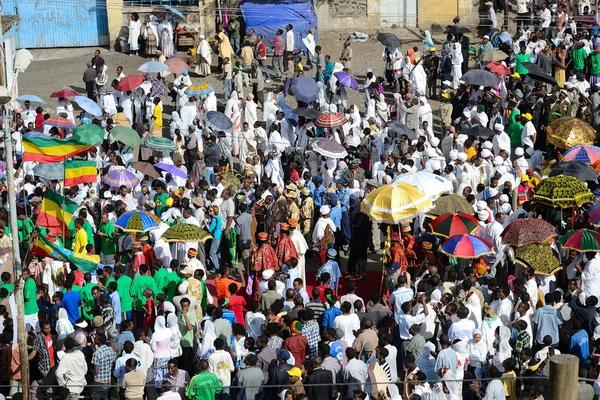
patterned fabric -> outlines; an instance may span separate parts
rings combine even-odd
[[[529,335],[526,330],[522,330],[517,335],[514,347],[514,359],[516,366],[517,370],[520,370],[523,364],[523,362],[520,357],[522,350],[530,347],[530,343],[531,339]]]
[[[285,235],[279,235],[278,242],[275,251],[279,267],[293,257],[298,259],[299,257],[298,253],[293,242],[289,236]]]
[[[276,349],[281,349],[283,344],[283,339],[280,337],[276,335],[274,336],[269,337],[267,345],[268,345],[268,347]]]
[[[48,347],[46,343],[46,336],[41,332],[36,335],[33,344],[33,350],[35,350],[37,354],[38,360],[38,367],[41,373],[45,376],[49,371],[52,367],[52,361]]]
[[[253,271],[261,272],[268,269],[279,270],[279,266],[277,262],[277,256],[274,249],[268,244],[265,244],[259,247],[255,247],[251,253],[249,261]]]
[[[168,363],[171,357],[164,358],[155,358],[152,367],[155,373],[155,383],[157,388],[162,387],[162,383],[165,378],[168,374]]]
[[[302,331],[302,335],[306,337],[308,341],[309,347],[309,357],[316,356],[318,351],[318,345],[321,339],[320,338],[319,330],[314,323],[308,323],[304,325]]]
[[[92,356],[92,364],[98,365],[98,374],[94,376],[94,381],[102,383],[110,383],[111,379],[111,375],[113,365],[116,359],[116,354],[114,350],[106,345],[102,345]]]
[[[592,200],[593,196],[592,192],[588,189],[585,183],[574,177],[562,175],[546,178],[536,187],[533,199],[540,203],[554,207],[565,208],[579,207],[583,204]]]

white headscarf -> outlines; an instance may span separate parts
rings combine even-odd
[[[390,395],[390,400],[401,400],[402,398],[402,396],[400,395],[398,387],[394,384],[389,384],[387,387],[387,389]]]
[[[499,330],[499,334],[500,342],[498,351],[493,357],[492,361],[492,365],[496,366],[500,372],[504,372],[504,368],[502,364],[505,360],[511,357],[512,353],[512,348],[509,342],[511,334],[511,329],[505,326],[500,326]]]
[[[182,350],[180,345],[180,341],[182,336],[179,327],[177,317],[174,313],[170,313],[167,318],[167,325],[170,330],[172,335],[172,339],[170,345],[171,353],[172,357],[178,357],[182,355]]]
[[[416,362],[417,366],[422,372],[426,374],[428,380],[438,380],[437,374],[435,370],[435,366],[436,360],[430,353],[435,351],[435,345],[430,342],[426,342],[419,357],[417,357]]]
[[[198,357],[201,359],[207,359],[215,351],[214,342],[217,338],[213,322],[209,320],[203,320],[204,328],[202,332],[202,344],[198,350]]]
[[[226,104],[224,114],[226,116],[229,118],[232,118],[234,114],[235,114],[241,110],[241,103],[239,99],[238,100],[238,95],[236,91],[233,91],[229,99]]]
[[[481,363],[485,362],[487,357],[488,351],[487,345],[483,339],[482,330],[474,329],[473,336],[479,334],[482,338],[479,342],[475,342],[474,339],[469,340],[467,346],[467,350],[469,357],[471,363]]]
[[[452,370],[450,368],[444,375],[441,379],[444,382],[440,384],[445,384],[449,392],[447,396],[448,400],[460,400],[460,392],[458,384],[454,379],[452,374]]]
[[[70,321],[69,322],[68,313],[65,308],[60,308],[58,314],[58,320],[56,325],[56,329],[58,334],[58,340],[64,340],[70,333],[74,332],[74,328]]]
[[[480,299],[474,292],[467,299],[466,306],[470,311],[468,319],[472,320],[475,325],[475,329],[481,328],[482,320],[482,311]]]
[[[170,338],[172,334],[171,330],[166,327],[166,322],[164,316],[158,316],[155,321],[154,329],[155,329],[154,333],[153,333],[151,338],[151,342],[154,343]]]

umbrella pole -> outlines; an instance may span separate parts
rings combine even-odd
[[[386,269],[382,264],[382,273],[380,285],[380,293],[383,293],[383,289],[385,278],[386,273],[387,273]],[[387,230],[387,236],[386,243],[390,243],[388,242],[391,241],[391,225],[388,225]],[[386,248],[382,249],[383,253],[383,257],[387,257],[386,253],[385,255],[386,249],[384,249]]]
[[[64,156],[63,163],[63,177],[62,204],[61,211],[63,214],[63,221],[64,219],[65,197],[65,192],[66,172],[66,162],[67,158],[65,157]],[[62,245],[65,246],[65,230],[63,225],[62,234]]]

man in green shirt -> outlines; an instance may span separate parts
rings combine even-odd
[[[157,292],[156,294],[165,293],[165,289],[167,282],[167,278],[169,273],[167,269],[163,268],[161,260],[156,260],[153,265],[153,274],[154,272],[153,279],[154,279]]]
[[[525,75],[529,72],[528,71],[522,64],[525,62],[531,62],[531,60],[530,55],[526,53],[526,46],[524,42],[520,42],[520,49],[519,53],[515,55],[515,61],[516,65],[515,68],[515,72],[519,73],[521,75]]]
[[[116,251],[116,247],[115,228],[113,223],[109,221],[107,213],[102,213],[101,218],[101,223],[98,230],[98,236],[100,236],[100,248],[101,264],[114,264],[115,255]]]
[[[585,65],[586,60],[588,55],[587,51],[584,47],[585,43],[583,41],[579,41],[575,48],[575,45],[571,53],[571,57],[573,61],[573,67],[575,74],[584,73]]]
[[[596,78],[596,80],[592,79],[592,83],[599,82],[600,82],[600,48],[596,47],[594,51],[589,57],[590,61],[589,63],[591,76]]]
[[[32,328],[39,332],[39,322],[38,315],[39,309],[37,303],[37,286],[34,280],[31,276],[29,268],[24,268],[22,271],[22,278],[24,281],[23,298],[24,296],[24,322],[26,331],[30,331]]]
[[[229,37],[232,48],[235,55],[239,54],[240,48],[240,24],[235,15],[230,16],[230,21],[228,29],[229,31]]]
[[[18,209],[17,222],[19,242],[23,249],[27,249],[29,246],[29,239],[34,228],[34,224],[32,220],[25,215],[25,211],[22,209]]]
[[[87,220],[88,214],[87,210],[85,209],[81,209],[79,213],[79,218],[83,219],[84,223],[82,226],[86,233],[88,238],[89,243],[93,243],[94,239],[93,228],[89,221]]]
[[[131,288],[132,284],[132,280],[129,276],[125,275],[125,268],[122,264],[116,267],[116,275],[117,291],[119,295],[121,303],[121,311],[123,314],[123,319],[132,320],[132,316],[133,300],[130,293]]]
[[[148,267],[145,263],[140,266],[140,275],[134,278],[130,289],[130,293],[135,299],[135,303],[134,312],[136,316],[136,327],[141,328],[143,322],[144,314],[143,307],[146,303],[146,299],[143,292],[147,289],[151,289],[156,296],[157,291],[154,280],[151,276],[148,275]]]
[[[193,376],[188,384],[186,392],[186,397],[190,400],[215,400],[217,393],[221,393],[222,389],[222,384],[215,374],[208,371],[209,365],[207,360],[199,360],[197,364],[199,371],[197,375]]]
[[[156,215],[159,217],[168,209],[168,207],[166,203],[169,196],[165,191],[163,187],[162,186],[158,186],[154,198]]]
[[[181,312],[178,318],[178,325],[180,330],[181,336],[180,344],[182,349],[182,358],[184,361],[183,369],[193,374],[193,365],[194,353],[193,349],[194,339],[194,330],[197,321],[196,314],[190,307],[191,302],[187,297],[180,300]]]
[[[164,292],[166,296],[166,301],[172,302],[174,297],[178,294],[178,288],[181,283],[186,280],[184,279],[179,272],[179,262],[176,260],[172,260],[170,265],[171,271],[167,276],[165,282]]]
[[[115,278],[112,277],[112,273],[113,271],[112,267],[108,266],[103,267],[102,276],[104,283],[100,285],[102,290],[106,291],[110,282],[116,282]]]
[[[89,273],[85,274],[86,285],[81,289],[80,293],[83,309],[82,315],[84,319],[89,322],[94,318],[93,312],[96,304],[96,301],[100,294],[100,288],[95,284],[91,282],[91,275],[89,281],[87,280]]]
[[[0,285],[0,289],[5,288],[6,288],[9,294],[9,295],[14,292],[14,285],[10,283],[11,278],[11,274],[8,272],[3,272],[0,276],[1,281]]]
[[[514,148],[522,146],[521,137],[521,135],[524,125],[519,121],[509,125],[506,131],[510,139],[511,145]]]

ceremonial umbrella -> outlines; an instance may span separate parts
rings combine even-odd
[[[459,195],[455,194],[450,194],[448,195],[443,195],[435,201],[435,207],[427,213],[431,216],[439,216],[445,213],[460,212],[473,214],[473,207],[467,202],[465,198]]]
[[[185,69],[185,71],[189,70],[189,67],[186,62],[181,59],[173,57],[168,59],[165,63],[168,67],[169,71],[176,74],[181,74]]]
[[[554,77],[546,72],[546,71],[536,64],[529,62],[523,62],[522,65],[528,71],[526,75],[527,75],[532,79],[536,81],[550,84],[554,85],[558,85],[558,84]]]
[[[562,117],[547,127],[547,142],[557,147],[567,149],[579,145],[591,145],[597,142],[597,135],[595,129],[588,124],[581,120],[573,117]]]
[[[140,181],[133,173],[124,169],[113,169],[101,178],[103,182],[111,187],[116,187],[125,186],[129,188],[132,188],[138,185]]]
[[[85,111],[90,114],[94,116],[102,116],[103,112],[102,107],[99,106],[95,101],[83,96],[75,96],[74,101]]]
[[[317,119],[321,114],[321,112],[317,110],[311,108],[303,107],[299,107],[295,109],[292,112],[298,116],[301,116],[307,119]]]
[[[382,33],[378,34],[377,39],[380,43],[387,47],[394,48],[398,48],[402,46],[402,42],[395,34],[389,33]]]
[[[494,50],[492,51],[488,51],[484,53],[481,60],[485,62],[496,61],[501,61],[506,60],[509,56],[504,52],[500,50]]]
[[[584,182],[574,177],[569,176],[559,175],[542,180],[536,187],[534,193],[533,200],[539,203],[548,205],[557,208],[566,208],[579,207],[583,204],[592,200],[594,196],[592,192],[587,187]]]
[[[174,225],[169,228],[162,234],[161,238],[167,242],[205,242],[208,240],[213,238],[208,232],[195,225],[185,223],[181,224]]]
[[[520,218],[507,225],[501,234],[502,242],[504,244],[515,246],[521,246],[533,243],[543,243],[556,235],[555,227],[543,219],[535,218]]]
[[[346,117],[340,113],[332,112],[323,112],[314,122],[314,124],[319,127],[326,128],[333,128],[338,127],[342,125],[347,122]]]
[[[340,72],[335,72],[334,75],[342,85],[354,90],[358,90],[359,89],[358,84],[355,79],[355,78],[346,72],[342,71],[338,71]]]
[[[492,253],[493,247],[488,241],[478,237],[466,234],[460,234],[451,237],[441,244],[439,249],[445,254],[456,258],[471,259],[477,258],[483,255],[490,254]]]
[[[71,89],[67,88],[63,88],[63,89],[52,93],[50,97],[53,98],[65,98],[70,97],[79,96],[79,93]]]
[[[157,61],[148,61],[140,66],[137,70],[146,73],[158,73],[167,71],[169,68],[167,64]]]
[[[575,177],[583,181],[596,180],[598,176],[598,172],[593,167],[588,164],[582,162],[576,161],[564,161],[566,162],[561,162],[552,169],[549,175],[550,177],[560,175],[570,176]]]
[[[162,176],[158,170],[156,170],[152,164],[145,162],[133,162],[129,165],[136,170],[146,175],[156,179],[162,178]]]
[[[563,248],[572,249],[581,252],[600,252],[600,233],[587,229],[583,229],[579,230],[571,230],[557,240],[560,242]]]
[[[500,62],[495,61],[491,61],[486,64],[486,68],[495,73],[502,76],[507,76],[511,75],[512,71]]]
[[[488,128],[484,127],[480,125],[476,125],[469,128],[467,129],[463,132],[462,133],[468,136],[485,137],[489,137],[494,136],[494,131]]]
[[[70,120],[65,118],[59,117],[53,117],[44,121],[43,124],[46,125],[58,127],[63,128],[74,128],[77,126]]]
[[[516,247],[514,261],[522,266],[534,268],[535,274],[549,276],[562,269],[560,261],[550,245],[542,244],[528,244],[517,248]]]
[[[476,218],[466,213],[459,212],[457,213],[451,213],[443,214],[431,221],[429,225],[430,225],[433,234],[439,236],[447,238],[457,235],[468,234],[472,234],[483,229]]]
[[[320,90],[315,80],[306,76],[300,76],[293,80],[290,88],[293,94],[297,100],[305,103],[309,103],[317,99],[319,94]]]
[[[229,118],[222,113],[218,111],[208,111],[206,114],[206,120],[210,125],[216,129],[223,131],[230,131],[233,127],[233,123],[230,118]]]
[[[160,162],[155,164],[154,163],[154,167],[158,169],[187,180],[188,179],[188,175],[180,169],[174,165]]]
[[[490,87],[499,85],[500,80],[497,76],[490,72],[485,70],[479,69],[471,69],[462,75],[461,79],[467,84],[474,86],[479,86]]]
[[[177,150],[178,146],[171,140],[166,138],[160,137],[151,137],[150,139],[143,143],[143,146],[150,149],[158,151],[172,151]]]
[[[128,75],[120,79],[116,87],[116,90],[122,92],[132,91],[141,85],[145,80],[144,76],[138,75]]]
[[[97,125],[93,124],[85,124],[77,127],[73,130],[73,134],[72,138],[80,143],[90,146],[94,146],[104,141],[105,132],[102,128]]]
[[[219,174],[221,177],[221,183],[226,187],[233,187],[236,192],[238,190],[240,186],[240,182],[239,178],[235,176],[232,172],[224,172]]]
[[[393,183],[402,182],[410,184],[421,191],[428,196],[434,201],[442,194],[451,194],[453,191],[453,186],[450,181],[438,175],[425,171],[420,171],[418,172],[411,172],[397,175],[392,182]]]
[[[64,180],[64,164],[60,162],[54,163],[40,163],[33,168],[34,176],[42,178],[49,180]]]
[[[406,135],[410,140],[414,140],[418,138],[415,132],[404,124],[398,121],[393,120],[391,121],[386,122],[386,125],[390,131],[395,132],[397,132],[399,136]]]
[[[16,100],[20,102],[28,102],[32,104],[45,104],[47,103],[38,96],[25,94],[27,95],[22,95],[18,97],[17,98]]]
[[[213,92],[214,92],[214,87],[209,83],[203,83],[205,84],[197,85],[192,85],[188,87],[185,91],[186,96],[205,96]]]
[[[110,135],[116,140],[130,147],[135,148],[140,146],[142,142],[138,134],[134,129],[122,126],[115,126],[110,130]]]
[[[422,192],[411,185],[406,183],[396,183],[382,186],[369,193],[361,203],[361,212],[369,215],[374,222],[393,224],[397,224],[403,221],[413,218],[418,214],[427,211],[433,207],[431,199]]]
[[[345,158],[348,154],[345,148],[340,144],[330,139],[318,139],[312,143],[312,149],[316,152],[324,156],[329,157],[335,159]]]
[[[115,226],[122,228],[125,232],[146,232],[153,229],[158,228],[161,222],[160,218],[154,214],[142,211],[130,211],[125,213],[115,222]]]
[[[587,210],[589,215],[588,219],[588,223],[594,225],[600,225],[600,204],[597,204]]]
[[[576,161],[590,163],[592,164],[600,160],[600,147],[596,146],[586,145],[582,146],[580,145],[571,148],[566,151],[563,155],[563,160],[568,161]]]

